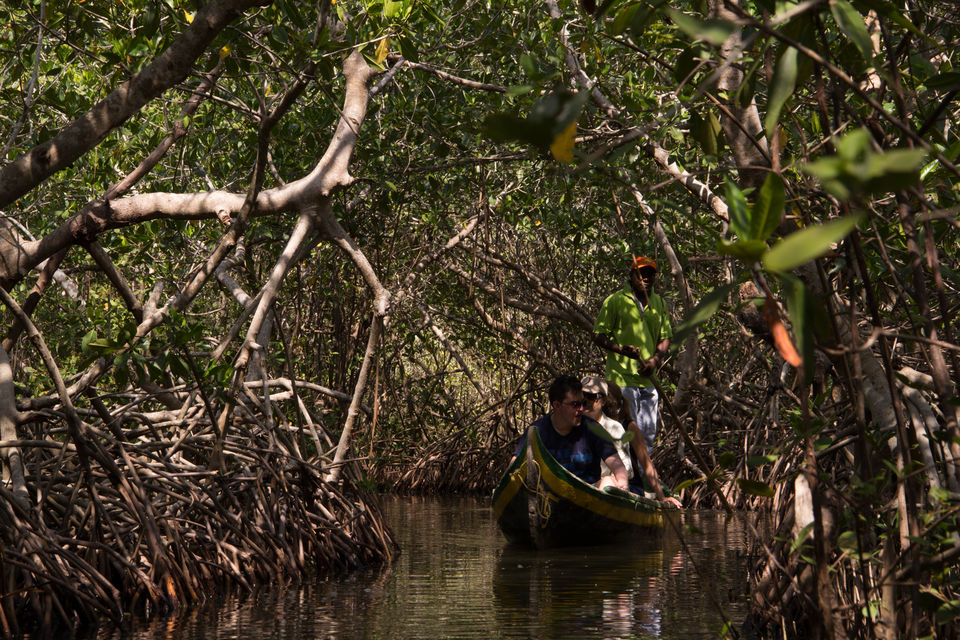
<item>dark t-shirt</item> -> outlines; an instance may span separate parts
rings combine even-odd
[[[587,423],[595,421],[583,415],[580,425],[575,427],[566,435],[561,435],[553,428],[549,413],[534,422],[544,446],[562,466],[590,484],[599,480],[601,472],[600,461],[617,454],[613,445],[595,434],[587,427]],[[516,456],[525,455],[526,435],[523,436],[515,451]]]

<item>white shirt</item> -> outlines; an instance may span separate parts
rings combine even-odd
[[[620,440],[625,434],[625,430],[621,423],[608,417],[606,414],[601,414],[599,422],[611,437]],[[629,444],[619,441],[614,446],[626,469],[628,479],[634,478],[634,472],[630,455]],[[607,476],[613,474],[605,462],[601,460],[601,476]]]

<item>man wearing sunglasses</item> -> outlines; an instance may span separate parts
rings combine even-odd
[[[587,425],[593,420],[584,416],[584,403],[581,381],[569,375],[561,375],[553,381],[548,391],[551,411],[533,423],[545,447],[562,466],[586,482],[597,485],[601,488],[610,485],[629,491],[627,472],[613,444],[595,434]],[[526,434],[517,446],[512,460],[523,454],[526,444]],[[601,460],[609,467],[610,474],[601,477]]]

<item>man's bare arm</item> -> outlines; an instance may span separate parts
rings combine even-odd
[[[631,345],[620,345],[615,342],[609,334],[593,333],[593,342],[602,348],[635,359],[639,359],[639,353],[635,347]]]
[[[618,454],[615,453],[604,460],[612,473],[612,480],[607,476],[601,479],[600,488],[612,484],[618,488],[628,492],[629,488],[628,478],[626,469]]]
[[[627,428],[634,432],[634,437],[630,443],[636,455],[638,463],[642,470],[648,482],[652,487],[657,499],[677,508],[683,507],[680,501],[673,497],[666,497],[663,492],[658,473],[650,456],[643,436],[637,428],[636,423],[631,421]]]

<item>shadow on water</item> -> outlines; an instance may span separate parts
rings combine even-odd
[[[686,550],[669,528],[661,541],[638,540],[615,546],[573,548],[540,552],[507,545],[496,527],[488,502],[482,499],[392,498],[384,499],[384,511],[403,550],[392,566],[355,572],[347,576],[294,586],[266,587],[246,597],[224,597],[177,618],[147,621],[131,620],[125,635],[104,629],[97,640],[173,638],[177,640],[236,639],[319,640],[482,638],[579,638],[588,639],[647,638],[686,640],[717,638],[726,617],[738,625],[746,610],[745,543],[741,529],[718,513],[686,513],[677,529],[683,531]]]

